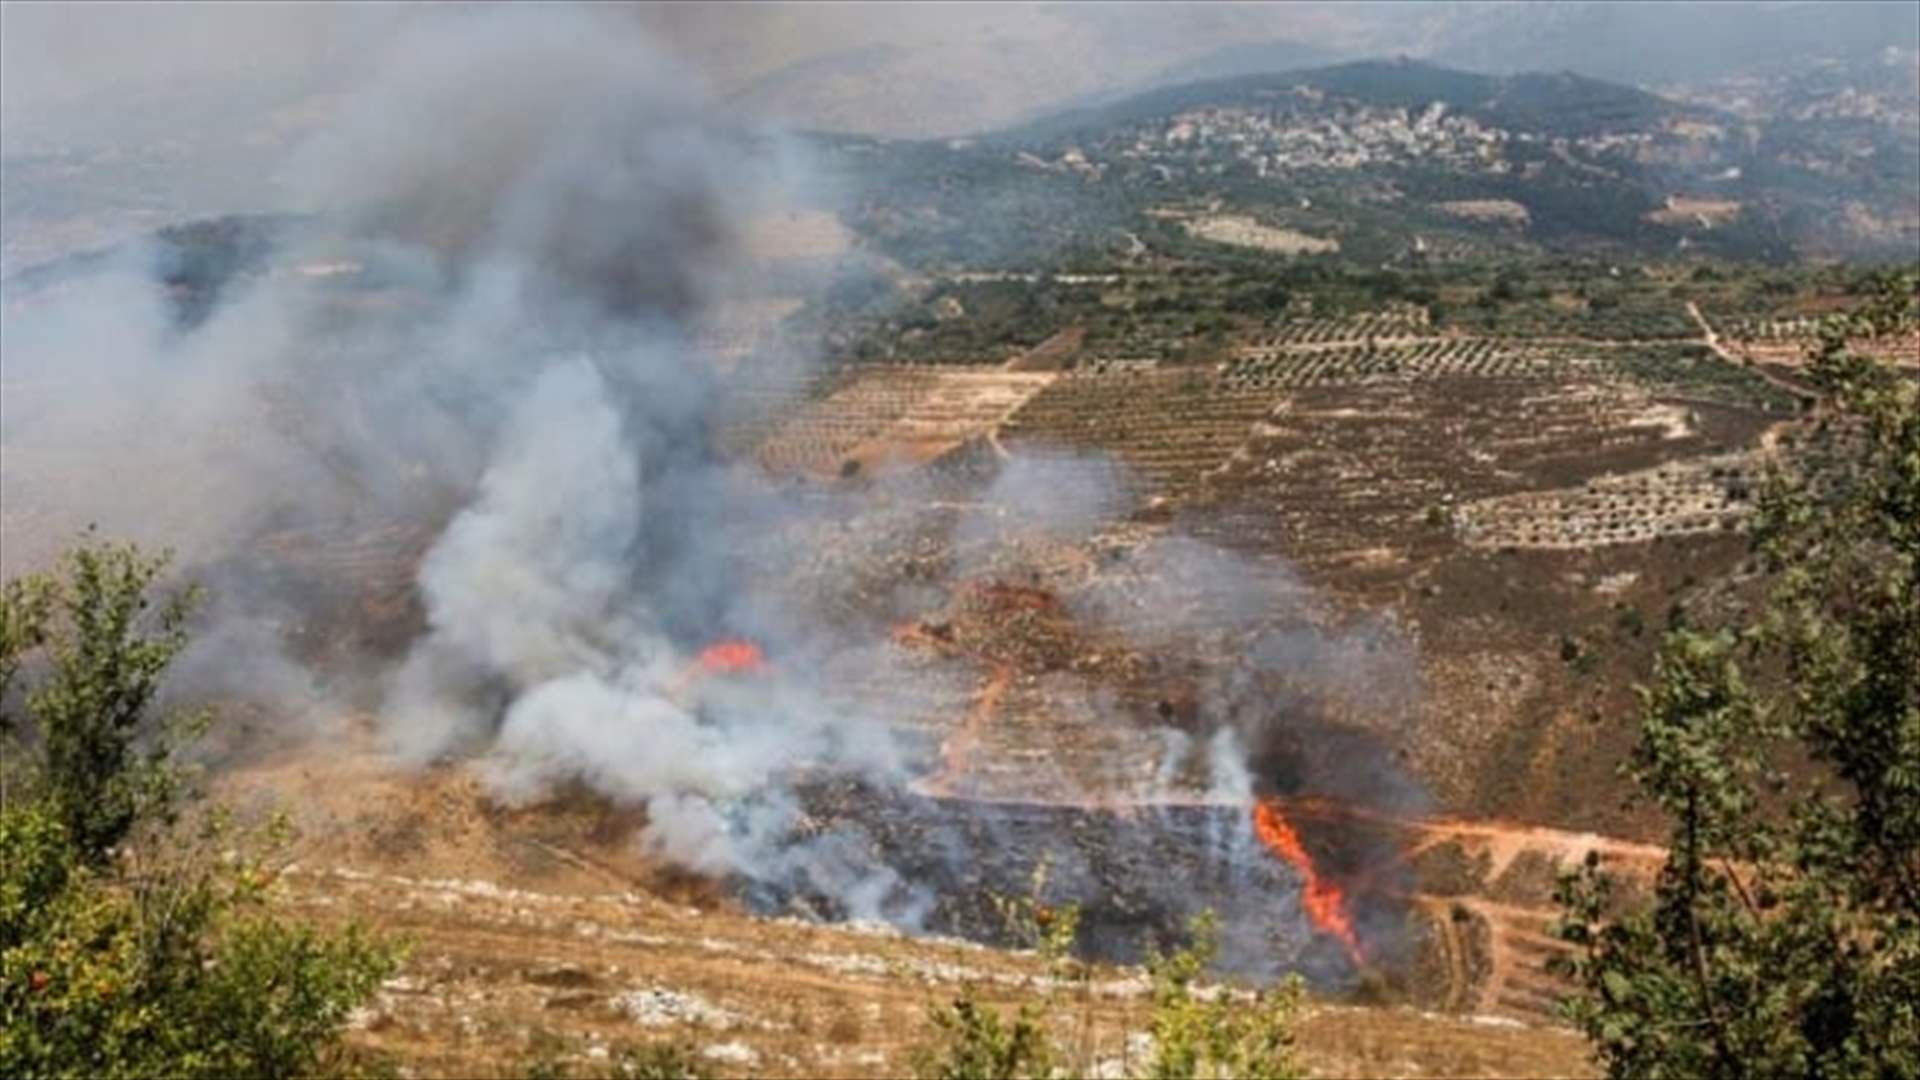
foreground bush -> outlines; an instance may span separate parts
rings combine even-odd
[[[1075,906],[1051,907],[1038,901],[1046,880],[1045,865],[1035,871],[1032,897],[995,901],[1013,938],[1039,951],[1049,971],[1045,990],[1009,1016],[978,999],[971,989],[928,1010],[937,1034],[917,1057],[917,1074],[930,1080],[1028,1080],[1111,1071],[1116,1062],[1098,1062],[1089,1039],[1065,1046],[1056,1036],[1056,1027],[1065,1024],[1089,1035],[1091,1016],[1066,1016],[1074,1006],[1060,990],[1078,984],[1084,1009],[1089,971],[1069,958],[1077,933],[1079,912]],[[1159,1080],[1286,1080],[1305,1075],[1296,1055],[1294,1029],[1304,992],[1297,975],[1270,989],[1238,996],[1222,985],[1203,989],[1197,983],[1217,954],[1217,922],[1208,914],[1194,921],[1192,943],[1172,952],[1156,952],[1149,958],[1152,1010],[1146,1026],[1152,1047],[1144,1063],[1118,1062],[1129,1076]]]
[[[21,715],[6,715],[5,803],[0,814],[0,1075],[11,1077],[293,1076],[342,1071],[349,1063],[339,1041],[349,1015],[395,967],[396,952],[351,930],[334,935],[284,922],[266,900],[272,877],[262,862],[237,853],[251,846],[208,812],[193,833],[178,825],[180,784],[167,729],[150,707],[161,676],[183,644],[192,593],[151,597],[164,563],[122,546],[85,546],[68,557],[62,574],[9,581],[0,593],[0,703],[22,671],[32,678]]]
[[[1295,1055],[1294,1027],[1304,991],[1296,975],[1274,989],[1257,992],[1249,1001],[1236,1000],[1221,987],[1205,997],[1197,991],[1196,983],[1217,954],[1217,928],[1211,915],[1195,922],[1194,942],[1183,949],[1153,956],[1148,965],[1152,977],[1154,1010],[1150,1026],[1155,1052],[1146,1075],[1159,1080],[1285,1080],[1304,1075]]]

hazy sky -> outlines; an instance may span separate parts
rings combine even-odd
[[[1920,46],[1911,2],[1583,3],[1576,0],[1410,0],[1395,3],[773,3],[593,5],[597,14],[630,19],[647,29],[660,51],[739,115],[805,127],[907,136],[969,134],[1155,83],[1368,56],[1411,55],[1489,70],[1544,68],[1654,83],[1713,74],[1814,48]],[[295,185],[286,174],[289,149],[330,123],[339,100],[373,71],[405,66],[392,52],[412,23],[456,33],[470,3],[0,2],[0,162],[8,182],[0,197],[0,269],[148,228],[158,219],[278,206]]]
[[[1768,2],[1692,4],[1582,3],[1571,0],[1406,0],[1399,2],[1188,3],[637,3],[617,6],[720,92],[744,92],[747,105],[790,112],[794,122],[920,134],[948,133],[1011,121],[1075,97],[1129,86],[1222,50],[1289,42],[1344,55],[1465,56],[1494,67],[1593,65],[1618,69],[1628,60],[1612,53],[1647,49],[1708,62],[1735,38],[1791,38],[1794,45],[1849,22],[1899,45],[1899,27],[1916,23],[1911,3]],[[58,107],[217,90],[243,99],[349,85],[406,22],[459,17],[465,4],[162,2],[57,4],[9,0],[0,9],[0,113],[10,122],[47,123]]]
[[[451,35],[474,13],[466,3],[0,3],[0,169],[0,269],[13,269],[66,251],[114,242],[167,219],[292,205],[291,149],[333,121],[339,101],[374,70],[405,69],[406,58],[391,55],[410,28]],[[1359,7],[1319,4],[845,4],[593,5],[597,15],[627,18],[643,26],[667,56],[741,115],[814,127],[919,135],[965,132],[1022,119],[1053,104],[1139,83],[1181,59],[1235,41],[1294,36],[1349,40]]]
[[[922,51],[975,65],[960,73],[1044,86],[1048,73],[999,71],[986,50],[1000,47],[1023,59],[1030,50],[1050,49],[1068,80],[1094,86],[1235,41],[1280,37],[1357,50],[1377,43],[1383,23],[1393,23],[1394,36],[1406,38],[1433,5],[1054,3],[769,3],[761,4],[632,4],[624,8],[724,91],[811,57],[882,45],[902,54]],[[0,7],[0,106],[30,119],[59,105],[152,89],[253,83],[268,75],[287,84],[349,80],[403,21],[458,15],[459,4],[212,3],[102,2],[79,4],[9,2]]]

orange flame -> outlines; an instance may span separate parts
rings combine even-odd
[[[1346,909],[1346,899],[1339,885],[1320,876],[1299,836],[1286,818],[1277,800],[1265,800],[1254,803],[1252,815],[1254,831],[1262,843],[1298,870],[1304,879],[1303,906],[1313,924],[1321,931],[1332,935],[1342,942],[1355,965],[1361,965],[1363,960],[1358,940]]]
[[[753,642],[742,639],[724,639],[708,646],[698,655],[697,662],[701,671],[708,674],[752,673],[764,670],[767,665],[763,651]]]
[[[941,745],[942,766],[939,771],[925,782],[925,790],[937,796],[954,795],[956,785],[967,771],[972,755],[982,741],[983,731],[998,709],[1001,700],[1012,682],[1014,672],[1010,666],[1002,664],[996,666],[982,687],[963,722]]]

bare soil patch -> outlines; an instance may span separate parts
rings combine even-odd
[[[1291,229],[1264,224],[1250,217],[1241,215],[1212,215],[1182,222],[1182,227],[1191,235],[1214,242],[1287,254],[1321,254],[1339,251],[1337,240],[1319,238]]]
[[[1673,195],[1668,197],[1663,208],[1648,213],[1645,220],[1662,225],[1690,225],[1708,228],[1726,224],[1739,216],[1743,208],[1740,202],[1732,200]]]
[[[1469,220],[1524,226],[1530,223],[1530,213],[1524,205],[1516,201],[1503,199],[1449,200],[1435,205],[1449,215]]]

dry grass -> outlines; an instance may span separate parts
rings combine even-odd
[[[320,870],[287,875],[287,902],[325,921],[351,915],[413,940],[408,966],[355,1022],[354,1045],[389,1058],[416,1075],[497,1075],[538,1054],[586,1062],[617,1045],[680,1040],[707,1054],[722,1076],[901,1076],[932,1032],[926,1007],[971,985],[983,1000],[1010,1008],[1048,989],[1038,957],[876,931],[695,911],[640,894],[573,895],[502,889],[484,882],[421,879]],[[1308,1009],[1300,1031],[1304,1058],[1315,1075],[1526,1076],[1589,1074],[1583,1043],[1572,1032],[1496,1018],[1451,1017],[1408,1010],[1318,1004]],[[1084,1064],[1121,1058],[1128,1035],[1142,1030],[1151,1007],[1139,972],[1100,968],[1084,987],[1059,988],[1054,1018],[1063,1043],[1080,1046]]]
[[[405,969],[355,1021],[352,1042],[419,1075],[511,1075],[537,1055],[585,1064],[623,1044],[680,1041],[716,1055],[709,1062],[720,1075],[897,1077],[932,1034],[927,1007],[971,987],[982,1000],[1010,1007],[1041,993],[1055,996],[1059,1037],[1087,1062],[1118,1059],[1151,1012],[1147,981],[1139,970],[1099,966],[1084,983],[1049,984],[1041,958],[955,940],[909,937],[885,928],[748,917],[711,886],[688,888],[637,856],[625,841],[635,823],[590,800],[566,795],[551,804],[509,812],[493,808],[464,770],[394,773],[343,736],[335,762],[256,763],[225,775],[216,794],[232,804],[264,810],[258,795],[295,810],[302,834],[279,886],[294,913],[322,922],[358,920],[413,944]],[[1584,1045],[1571,1031],[1535,1022],[1321,1002],[1309,1009],[1300,1032],[1306,1062],[1319,1075],[1501,1076],[1566,1075],[1586,1070]],[[1479,997],[1463,992],[1459,1002],[1472,1009]]]

